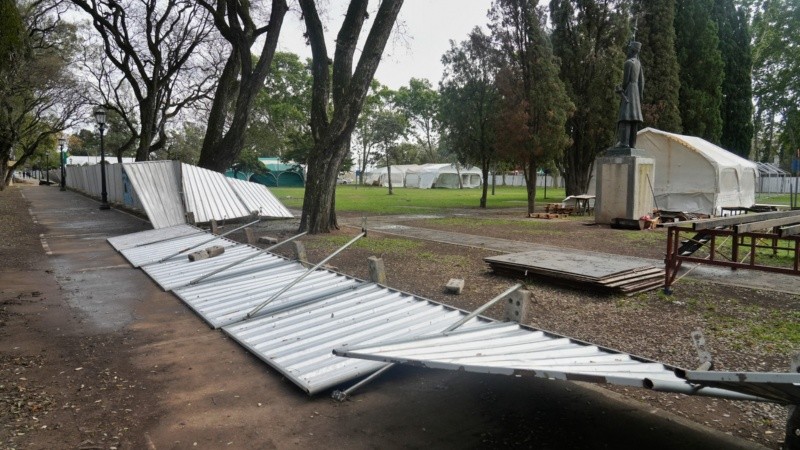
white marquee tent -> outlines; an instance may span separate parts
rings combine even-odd
[[[638,133],[636,148],[644,150],[645,156],[655,159],[655,178],[652,182],[657,207],[663,210],[715,214],[719,214],[722,207],[752,206],[755,202],[755,190],[759,173],[756,164],[698,137],[680,135],[646,127]]]
[[[423,164],[406,170],[405,181],[405,187],[426,189],[435,188],[459,188],[459,173],[464,188],[476,188],[481,186],[481,171],[478,167],[460,168],[458,171],[453,164]]]
[[[378,184],[382,186],[388,187],[388,181],[389,177],[387,167],[383,166],[384,167],[375,167],[366,170],[364,176],[364,184],[369,185]],[[391,165],[391,178],[393,187],[403,187],[406,171],[410,168],[419,167],[416,165]]]

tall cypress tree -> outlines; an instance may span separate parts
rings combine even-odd
[[[675,17],[675,0],[638,0],[633,8],[638,21],[637,41],[642,43],[640,58],[645,76],[645,86],[642,104],[642,110],[644,117],[644,125],[671,132],[682,132],[681,116],[679,110],[679,93],[680,89],[679,68],[676,54],[674,21]]]
[[[733,0],[715,0],[714,9],[714,19],[718,27],[719,46],[724,65],[724,79],[722,85],[722,103],[721,107],[722,131],[720,142],[722,147],[746,158],[749,156],[753,134],[753,126],[752,83],[751,74],[752,62],[749,27],[743,10],[735,8]]]
[[[680,68],[680,86],[679,106],[684,134],[698,136],[716,144],[720,143],[722,128],[721,106],[722,102],[722,84],[724,76],[724,65],[720,51],[717,25],[712,19],[713,0],[677,0],[675,17],[676,51]]]
[[[552,43],[554,54],[561,59],[560,75],[570,99],[575,104],[575,112],[567,121],[567,130],[571,139],[571,144],[557,163],[565,178],[567,195],[587,192],[594,161],[598,153],[613,144],[616,130],[616,123],[619,98],[614,88],[620,83],[626,45],[630,35],[628,7],[630,2],[626,0],[598,0],[578,2],[571,0],[550,0],[550,18],[553,25]]]

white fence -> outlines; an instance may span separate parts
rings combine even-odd
[[[800,187],[800,177],[762,177],[759,178],[757,189],[757,193],[784,193],[797,192],[797,188]]]
[[[502,174],[497,174],[494,183],[498,186],[525,186],[526,184],[524,175],[520,174],[515,175],[509,174],[504,175]],[[555,187],[564,188],[564,180],[561,176],[543,175],[538,175],[536,182],[537,187]],[[489,173],[489,185],[491,186],[493,174]]]
[[[141,211],[145,211],[135,191],[130,187],[130,183],[125,183],[123,179],[122,164],[106,164],[106,181],[107,199],[109,203],[114,203]],[[98,165],[66,166],[66,185],[70,188],[96,198],[101,198],[101,167],[98,163]]]

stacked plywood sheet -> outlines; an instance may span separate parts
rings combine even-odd
[[[658,288],[664,281],[664,270],[645,263],[600,255],[547,250],[532,251],[485,258],[487,262],[495,273],[509,276],[534,278],[598,291],[623,293],[629,295]]]

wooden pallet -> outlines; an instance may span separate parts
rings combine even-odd
[[[617,261],[602,256],[549,250],[538,250],[534,251],[484,258],[494,272],[501,275],[539,279],[576,288],[583,288],[591,291],[632,295],[654,289],[663,286],[665,274],[664,269],[628,261]]]
[[[566,214],[548,213],[534,213],[529,215],[530,218],[549,219],[556,219],[565,218],[569,215]]]

